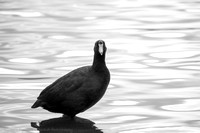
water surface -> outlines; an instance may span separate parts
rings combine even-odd
[[[46,121],[50,119],[59,120],[60,114],[53,114],[41,109],[31,109],[30,107],[36,99],[40,91],[59,77],[78,67],[91,64],[93,56],[93,50],[94,42],[99,39],[103,39],[106,43],[108,50],[106,59],[107,65],[110,70],[112,78],[106,94],[100,102],[87,111],[77,116],[89,120],[84,126],[94,132],[117,133],[196,133],[200,132],[200,81],[199,77],[200,73],[200,34],[200,23],[199,19],[200,11],[200,1],[196,0],[175,0],[171,1],[161,0],[152,1],[144,0],[133,1],[129,0],[105,0],[98,1],[84,0],[80,1],[74,0],[53,0],[49,1],[39,0],[29,0],[7,1],[0,1],[0,94],[0,132],[15,132],[19,133],[24,132],[31,133],[46,131],[31,127],[37,126],[37,122]]]

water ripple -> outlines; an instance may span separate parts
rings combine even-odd
[[[24,71],[15,70],[4,68],[0,68],[0,74],[8,74],[6,75],[11,74],[23,74],[21,75],[28,73]]]
[[[182,104],[169,105],[161,107],[164,109],[174,111],[195,111],[196,109],[196,111],[200,110],[200,99],[186,99],[188,100],[184,100]]]
[[[27,12],[24,12],[20,11],[22,12],[18,11],[0,11],[0,14],[7,15],[16,15],[22,17],[39,17],[43,16],[43,14],[39,12],[29,12],[31,11]]]
[[[23,63],[38,63],[43,62],[43,61],[39,59],[27,58],[12,58],[14,59],[9,59],[10,62]]]
[[[162,53],[155,53],[151,54],[151,56],[159,58],[168,58],[166,59],[173,58],[187,58],[199,55],[199,51],[176,51],[178,52],[174,52]]]

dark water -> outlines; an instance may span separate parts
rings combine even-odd
[[[0,105],[0,133],[27,133],[50,132],[51,126],[59,126],[52,132],[89,132],[122,133],[200,133],[200,127],[200,65],[200,0],[139,0],[135,1],[127,0],[117,0],[113,1],[109,0],[94,1],[90,0],[48,0],[0,0],[0,7]],[[77,116],[86,119],[82,124],[78,123],[74,124],[67,128],[62,119],[58,118],[61,114],[53,114],[41,109],[29,109],[42,89],[59,77],[72,70],[80,66],[91,64],[93,56],[93,48],[94,42],[99,39],[103,39],[106,43],[108,48],[107,59],[107,64],[111,73],[112,79],[106,94],[100,102],[87,111]],[[39,128],[37,122],[43,121]]]

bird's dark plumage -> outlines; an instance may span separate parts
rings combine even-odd
[[[106,66],[105,59],[105,54],[107,49],[105,45],[105,41],[99,40],[95,43],[94,52],[94,57],[92,66],[86,66],[78,68],[70,72],[62,77],[58,79],[53,83],[47,87],[42,91],[37,99],[37,100],[32,106],[32,108],[42,107],[50,112],[61,113],[68,116],[73,117],[77,114],[86,110],[92,106],[100,100],[104,94],[106,90],[110,80],[110,75],[109,71]]]

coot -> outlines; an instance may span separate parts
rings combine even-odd
[[[92,66],[86,66],[78,68],[72,71],[58,79],[50,85],[48,86],[42,91],[37,99],[37,101],[33,104],[31,108],[43,107],[45,109],[51,112],[60,113],[61,113],[68,116],[72,118],[77,114],[86,110],[91,107],[101,99],[105,92],[109,83],[110,79],[110,74],[105,62],[105,56],[107,48],[106,49],[105,43],[103,40],[99,40],[95,42],[94,51],[94,55],[93,62]]]

